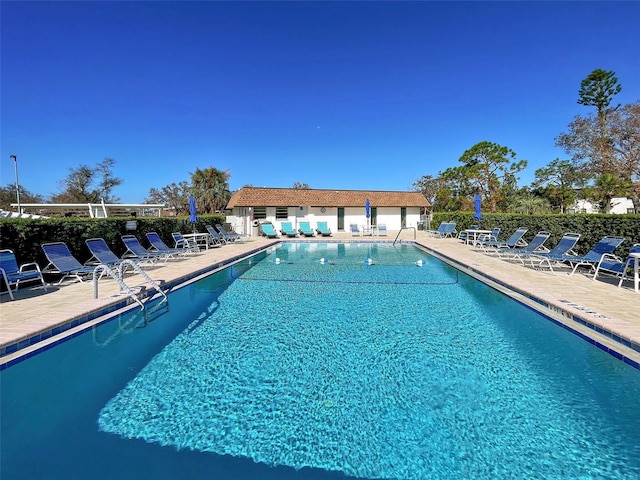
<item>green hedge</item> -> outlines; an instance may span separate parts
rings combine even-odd
[[[500,228],[500,239],[505,240],[519,227],[527,227],[528,231],[524,238],[529,242],[537,232],[542,230],[550,232],[551,236],[545,245],[554,246],[565,233],[572,232],[579,233],[581,237],[575,249],[578,254],[585,254],[605,235],[625,237],[625,241],[615,253],[620,256],[626,256],[631,246],[635,243],[640,243],[640,215],[634,214],[619,215],[615,214],[606,215],[580,214],[573,215],[563,214],[534,215],[516,214],[483,214],[483,219],[478,221],[473,218],[473,212],[439,212],[434,214],[430,228],[435,229],[442,221],[456,221],[456,230],[460,231],[468,228],[472,225],[478,225],[480,229],[487,229]]]
[[[75,257],[83,263],[89,259],[90,254],[84,240],[91,238],[103,238],[117,256],[121,256],[126,250],[121,239],[121,235],[134,234],[144,246],[149,246],[145,234],[155,230],[168,245],[173,246],[172,232],[191,233],[194,228],[187,217],[151,217],[92,219],[78,218],[26,219],[0,219],[0,248],[14,250],[19,264],[36,261],[43,268],[48,262],[41,248],[41,244],[53,242],[65,242]],[[204,232],[207,224],[225,223],[225,216],[220,214],[199,216],[199,222],[194,226],[197,231]],[[131,231],[126,229],[128,221],[136,221],[136,229]]]

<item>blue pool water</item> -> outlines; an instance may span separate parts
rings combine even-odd
[[[640,373],[513,301],[409,245],[299,243],[250,259],[170,294],[169,312],[139,329],[131,316],[117,319],[2,371],[1,478],[6,479],[134,478],[139,479],[304,479],[503,479],[635,479],[640,477]]]

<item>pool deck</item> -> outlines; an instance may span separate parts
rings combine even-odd
[[[615,355],[636,364],[640,364],[640,294],[633,291],[632,281],[626,281],[621,289],[617,287],[617,280],[603,277],[594,282],[591,276],[579,272],[569,277],[565,271],[553,274],[548,271],[540,271],[478,252],[454,239],[430,238],[423,232],[417,232],[416,242],[437,256],[502,291],[510,290],[513,297],[531,307],[541,311],[558,323],[562,324],[605,349],[611,348]],[[6,355],[0,359],[0,366],[40,347],[42,342],[35,343],[34,337],[47,334],[49,342],[55,341],[57,335],[67,335],[88,325],[79,325],[58,334],[54,328],[88,317],[90,313],[120,306],[128,297],[119,293],[119,287],[113,279],[105,278],[99,282],[98,298],[94,299],[93,282],[65,284],[60,286],[50,285],[46,294],[41,287],[26,286],[19,289],[13,302],[5,292],[0,298],[0,348]],[[205,251],[197,255],[143,268],[154,281],[173,284],[184,278],[193,278],[195,273],[210,271],[218,265],[287,239],[271,240],[258,238]],[[397,232],[389,232],[389,236],[380,238],[354,238],[348,233],[335,234],[331,237],[298,238],[293,241],[393,241]],[[139,285],[145,282],[139,274],[128,274],[125,278],[127,285]],[[413,231],[403,231],[400,239],[414,241]],[[20,350],[14,351],[17,343]]]

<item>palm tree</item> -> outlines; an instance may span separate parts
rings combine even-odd
[[[509,205],[509,210],[516,213],[529,214],[540,214],[549,212],[550,208],[550,204],[548,200],[542,197],[533,194],[528,192],[513,196]]]
[[[203,169],[197,169],[191,176],[191,182],[194,196],[199,207],[206,213],[214,213],[223,209],[226,205],[231,195],[228,183],[230,175],[227,171],[221,171],[214,167]]]

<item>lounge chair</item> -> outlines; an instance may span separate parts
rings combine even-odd
[[[299,232],[306,237],[311,237],[315,236],[315,232],[313,230],[310,225],[310,222],[300,222],[299,225]]]
[[[159,260],[163,260],[166,262],[170,258],[175,257],[171,254],[167,254],[155,251],[150,251],[145,248],[134,235],[123,235],[121,238],[126,247],[126,251],[121,258],[126,259],[135,259],[141,262],[147,262],[154,263]]]
[[[501,249],[512,249],[518,247],[523,247],[528,244],[522,239],[528,230],[526,227],[519,227],[506,241],[488,240],[483,240],[476,242],[476,247],[486,253],[497,253]]]
[[[544,244],[551,234],[545,231],[539,231],[527,246],[521,247],[517,247],[510,249],[504,249],[498,250],[498,256],[504,259],[511,260],[518,260],[524,263],[523,259],[529,255],[536,253],[548,252],[550,250],[544,246]]]
[[[378,236],[387,236],[387,228],[386,224],[378,224],[377,227],[377,232]]]
[[[362,232],[360,230],[357,224],[350,224],[350,231],[352,236],[362,236]]]
[[[37,263],[33,262],[18,266],[14,252],[9,249],[0,250],[0,273],[7,287],[11,300],[14,300],[12,285],[15,285],[15,291],[18,290],[20,282],[28,282],[38,280],[42,283],[44,291],[47,292],[47,288],[41,271]]]
[[[589,267],[589,271],[594,271],[599,262],[602,260],[602,256],[606,254],[611,254],[625,241],[624,237],[605,236],[588,252],[584,256],[568,255],[564,255],[560,260],[565,263],[569,264],[572,270],[568,275],[573,275],[576,271],[578,267],[583,266]]]
[[[90,259],[85,262],[85,265],[94,266],[101,264],[109,266],[110,268],[118,270],[120,274],[124,274],[124,270],[126,270],[126,262],[123,269],[122,261],[124,261],[116,256],[107,244],[103,238],[91,238],[84,241],[92,255]]]
[[[82,283],[87,277],[92,276],[96,268],[95,266],[89,266],[83,265],[73,256],[65,242],[54,242],[45,244],[41,246],[46,257],[49,262],[42,271],[44,273],[58,274],[62,276],[56,285],[60,285],[67,277],[74,277]]]
[[[183,256],[194,253],[188,249],[182,248],[172,248],[165,244],[160,237],[157,232],[147,232],[146,236],[151,246],[151,250],[154,251],[169,255]]]
[[[226,239],[220,235],[220,234],[213,226],[209,225],[205,225],[205,228],[209,234],[211,241],[210,239],[210,244],[214,246],[220,246],[228,243]]]
[[[598,274],[602,272],[612,274],[620,278],[618,285],[619,288],[625,279],[626,279],[635,259],[630,254],[640,254],[640,243],[635,243],[630,249],[629,254],[626,259],[622,259],[611,253],[607,253],[603,254],[595,269],[593,280],[596,280]]]
[[[563,257],[569,254],[573,254],[573,250],[581,235],[577,233],[565,233],[556,246],[547,252],[539,252],[527,255],[522,257],[529,259],[531,266],[537,268],[541,267],[543,263],[546,263],[553,274],[552,262],[554,263],[561,262]]]
[[[227,231],[221,224],[216,224],[216,227],[220,234],[227,242],[227,243],[239,241],[242,239],[241,235]]]
[[[278,234],[271,223],[261,223],[260,226],[260,230],[262,234],[268,238],[277,238]]]
[[[328,226],[326,221],[319,221],[318,223],[317,221],[317,226],[316,231],[322,236],[330,236],[333,234]]]
[[[175,243],[173,248],[178,248],[187,249],[188,252],[193,253],[199,253],[200,249],[195,239],[191,239],[185,238],[181,232],[172,232],[172,237]]]
[[[298,232],[294,229],[293,230],[292,223],[290,222],[282,222],[281,225],[281,233],[287,236],[288,237],[296,237],[298,236]]]
[[[430,236],[439,236],[446,231],[449,222],[441,222],[437,229],[433,230],[426,230],[425,233]]]

